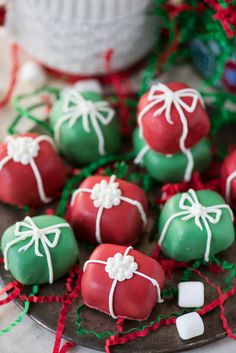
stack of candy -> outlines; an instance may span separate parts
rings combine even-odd
[[[221,174],[223,182],[222,193],[227,203],[231,205],[231,207],[235,209],[236,205],[236,150],[234,149],[225,159],[222,165]]]
[[[197,91],[182,83],[174,82],[165,84],[160,83],[151,87],[151,89],[141,97],[138,107],[138,124],[139,128],[134,133],[134,144],[138,154],[135,161],[138,164],[142,162],[152,177],[158,181],[162,181],[177,182],[183,180],[190,181],[193,171],[203,171],[208,167],[211,161],[211,150],[209,141],[206,138],[210,128],[210,122],[201,96]]]
[[[204,283],[193,281],[184,273],[178,288],[171,288],[171,301],[178,293],[178,306],[182,308],[193,308],[192,312],[181,311],[178,315],[172,314],[166,319],[170,289],[165,278],[174,275],[175,266],[203,276],[198,267],[212,265],[215,255],[227,249],[233,244],[235,237],[232,210],[219,193],[195,182],[192,172],[205,170],[211,162],[211,145],[207,139],[210,123],[202,98],[197,91],[182,83],[158,83],[142,96],[138,104],[137,114],[138,126],[134,132],[135,150],[122,155],[117,154],[121,144],[121,139],[116,111],[104,97],[98,81],[88,80],[70,87],[58,94],[49,114],[48,129],[52,136],[31,133],[11,134],[0,146],[0,203],[14,206],[27,207],[31,210],[24,219],[13,224],[4,231],[1,241],[5,268],[14,278],[10,285],[17,285],[15,295],[28,301],[41,302],[62,302],[62,307],[58,322],[54,352],[58,353],[69,305],[81,294],[82,304],[78,312],[85,307],[100,311],[104,322],[110,321],[104,314],[109,315],[121,329],[125,319],[132,320],[127,324],[133,334],[126,339],[132,340],[158,328],[163,324],[176,326],[176,330],[182,340],[188,340],[203,334],[205,322],[203,315],[214,308],[211,304],[204,305]],[[235,181],[236,175],[235,150],[223,162],[219,177],[219,191],[233,207],[235,200]],[[21,293],[24,285],[52,284],[69,272],[69,276],[66,285],[68,292],[65,296],[28,296]],[[152,201],[159,191],[155,184],[155,180],[159,182],[181,182],[170,186],[174,191],[157,216],[160,204]],[[109,346],[126,342],[118,333],[106,335],[106,351],[110,353]],[[45,214],[44,209],[39,209],[34,217],[36,207],[46,205],[60,198],[56,214]],[[136,162],[142,162],[150,175],[144,175],[138,167],[128,165],[124,162],[132,160],[137,152]],[[83,325],[79,316],[77,335],[92,334]],[[157,317],[141,329],[136,322],[150,319]],[[148,236],[153,219],[155,239],[151,241]],[[125,171],[119,175],[118,161],[126,165]],[[224,295],[224,301],[234,293],[229,291]],[[215,300],[221,306],[223,298],[219,297]],[[70,286],[72,281],[75,285],[74,292]],[[64,351],[71,346],[67,342]],[[10,287],[7,283],[4,292]],[[167,304],[161,305],[164,298]]]
[[[155,76],[157,67],[158,71],[168,71],[171,65],[176,64],[182,64],[184,58],[192,62],[193,66],[203,78],[202,92],[205,96],[206,102],[216,109],[217,112],[212,124],[212,130],[216,133],[220,130],[221,126],[230,122],[235,123],[236,85],[236,60],[235,39],[236,27],[235,16],[236,6],[234,1],[207,0],[205,1],[196,0],[164,1],[155,0],[156,6],[154,13],[163,18],[163,26],[168,34],[167,43],[159,52],[153,71],[150,67],[146,69],[146,76]]]
[[[90,0],[52,0],[50,6],[46,0],[12,0],[10,5],[4,6],[4,19],[7,31],[21,48],[25,49],[38,61],[24,64],[20,71],[20,78],[36,86],[46,83],[46,69],[74,84],[62,90],[46,86],[38,89],[34,93],[19,96],[14,103],[18,116],[9,128],[10,135],[0,145],[0,206],[8,216],[1,240],[2,262],[6,271],[1,274],[6,284],[1,293],[8,293],[0,304],[5,304],[16,298],[25,302],[61,304],[53,353],[66,352],[74,343],[68,342],[61,347],[62,334],[66,324],[74,326],[77,319],[77,334],[89,343],[92,335],[105,340],[105,351],[110,353],[110,346],[121,344],[142,337],[164,325],[173,326],[183,341],[205,334],[205,321],[211,319],[210,312],[219,307],[223,328],[230,337],[236,340],[225,316],[224,302],[236,292],[235,277],[236,265],[229,259],[235,248],[229,249],[235,240],[234,217],[232,209],[236,209],[236,150],[232,149],[223,162],[215,158],[216,150],[209,140],[211,125],[201,94],[186,84],[179,82],[160,83],[156,75],[161,66],[165,69],[173,58],[182,58],[183,53],[192,58],[194,64],[211,85],[218,88],[222,86],[227,95],[236,92],[235,75],[235,23],[230,11],[236,7],[227,1],[223,10],[221,1],[177,0],[101,0],[99,5]],[[149,12],[161,15],[173,41],[156,55],[151,78],[148,66],[145,71],[139,100],[129,87],[124,92],[122,84],[129,86],[128,74],[130,66],[138,63],[153,47],[159,36],[159,17],[148,17]],[[122,135],[122,109],[129,100],[138,123],[133,132],[133,151],[127,134]],[[17,124],[22,117],[29,119],[46,129],[48,135],[32,132],[16,133]],[[21,108],[22,99],[40,97],[39,107],[47,100],[45,121],[38,121],[33,106]],[[100,83],[111,84],[118,96],[106,96]],[[97,333],[94,326],[97,317],[108,331]],[[26,216],[19,221],[11,219],[16,207]],[[71,315],[72,320],[65,320],[71,304],[76,309]],[[87,308],[89,314],[83,322],[79,314]],[[19,323],[19,318],[0,333],[8,331]],[[65,285],[66,291],[61,294],[54,291]],[[216,177],[210,165],[219,167]],[[222,260],[215,255],[227,250]],[[32,295],[24,286],[33,285]],[[52,295],[44,295],[49,284]],[[3,23],[3,14],[0,6],[0,24]],[[199,276],[203,283],[189,277]],[[150,85],[149,79],[155,79],[156,84]],[[149,351],[156,349],[155,342]]]

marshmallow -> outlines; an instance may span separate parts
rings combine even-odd
[[[204,286],[202,282],[196,281],[191,281],[187,282],[180,282],[178,285],[178,305],[181,307],[191,308],[192,307],[200,307],[204,305]]]
[[[22,83],[25,83],[37,88],[41,86],[46,83],[47,78],[45,73],[43,69],[42,69],[40,65],[33,61],[27,61],[21,66],[19,74],[19,78]]]
[[[176,327],[179,335],[181,339],[186,340],[202,335],[204,332],[204,324],[201,317],[198,313],[194,312],[190,312],[192,313],[188,313],[181,316],[176,319]]]
[[[100,94],[102,94],[102,87],[99,81],[97,80],[89,79],[87,80],[83,80],[79,81],[74,84],[74,88],[79,92],[81,93],[86,92],[94,92]]]

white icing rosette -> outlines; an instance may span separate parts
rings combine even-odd
[[[105,180],[103,180],[99,183],[95,184],[95,185],[92,190],[91,197],[94,203],[94,206],[98,208],[101,207],[108,209],[112,208],[114,206],[118,206],[121,202],[121,191],[119,188],[119,183],[115,182],[110,182],[110,183]]]
[[[13,139],[12,138],[8,140],[7,148],[8,156],[16,162],[18,162],[24,165],[30,164],[31,159],[37,157],[39,150],[39,145],[36,140],[30,137],[15,137],[17,138]]]
[[[130,255],[125,256],[120,253],[116,253],[113,257],[109,257],[107,260],[107,264],[105,268],[105,270],[108,274],[111,279],[115,279],[118,281],[123,281],[127,279],[131,279],[132,278],[134,273],[138,268],[138,264],[134,261],[134,257]]]
[[[144,225],[146,224],[147,220],[145,212],[141,203],[138,201],[123,195],[119,186],[119,182],[116,180],[116,176],[112,175],[109,181],[103,179],[98,183],[95,184],[92,189],[88,188],[79,188],[73,193],[71,201],[71,205],[73,205],[77,196],[81,193],[89,193],[92,201],[95,208],[98,208],[98,211],[96,219],[96,227],[95,236],[98,243],[102,243],[101,232],[101,221],[103,212],[107,209],[111,209],[114,207],[118,206],[123,202],[129,203],[137,208]]]

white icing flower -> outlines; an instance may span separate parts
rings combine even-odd
[[[8,156],[10,157],[16,162],[22,163],[24,165],[30,164],[30,162],[33,158],[37,156],[39,151],[39,144],[33,138],[29,137],[17,137],[15,138],[9,138],[8,142],[7,147]]]
[[[107,259],[107,263],[105,267],[105,270],[108,274],[111,279],[114,279],[118,281],[123,281],[127,279],[131,279],[133,277],[133,273],[138,269],[138,264],[134,261],[134,257],[129,255],[122,255],[121,253],[117,253],[113,256],[115,257],[110,257]]]
[[[115,182],[114,183],[112,177],[109,183],[105,180],[103,180],[99,183],[95,184],[92,190],[90,198],[94,201],[94,206],[98,208],[101,207],[108,209],[112,208],[114,206],[118,206],[121,202],[121,191],[119,188],[119,183]]]

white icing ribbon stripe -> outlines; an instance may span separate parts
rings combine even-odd
[[[128,255],[129,251],[133,249],[130,245],[125,251],[123,255],[121,253],[117,253],[112,257],[108,258],[107,261],[97,260],[89,260],[85,262],[83,270],[84,272],[89,264],[101,264],[105,266],[105,270],[108,274],[108,275],[113,281],[110,289],[109,296],[109,311],[112,318],[116,319],[117,317],[114,312],[114,295],[117,284],[120,282],[131,279],[133,275],[137,275],[142,277],[146,279],[153,284],[154,287],[156,287],[157,295],[157,302],[162,303],[163,301],[161,297],[161,292],[160,287],[157,281],[151,277],[143,273],[138,271],[138,265],[135,261],[133,256]]]
[[[0,170],[11,160],[17,163],[19,163],[25,166],[30,166],[35,177],[38,189],[38,194],[39,192],[40,200],[44,203],[49,203],[52,199],[47,197],[45,193],[41,176],[39,170],[35,161],[35,159],[38,155],[40,150],[40,143],[45,141],[49,143],[53,146],[52,139],[48,136],[42,135],[35,138],[36,139],[26,136],[16,136],[18,137],[9,136],[6,138],[7,148],[7,155],[0,162]]]
[[[232,182],[236,177],[236,171],[235,171],[231,173],[228,177],[226,181],[226,189],[225,194],[226,200],[229,204],[231,200],[231,186]]]
[[[138,119],[139,128],[140,133],[140,137],[143,138],[143,129],[142,120],[146,113],[156,106],[162,104],[154,113],[153,115],[158,117],[165,112],[165,117],[167,122],[172,125],[173,121],[171,115],[171,111],[172,105],[175,107],[179,115],[183,128],[182,134],[179,141],[180,150],[186,155],[188,162],[187,167],[185,171],[184,180],[189,181],[191,177],[194,165],[193,157],[190,149],[186,148],[185,144],[188,133],[188,125],[186,117],[184,111],[189,113],[193,113],[197,106],[198,100],[204,106],[203,100],[200,94],[196,90],[189,88],[181,89],[177,91],[173,91],[165,85],[161,83],[152,86],[148,95],[148,100],[150,103],[146,106],[143,109],[139,114]],[[138,155],[135,160],[136,164],[140,163],[140,162],[144,156],[149,150],[147,146],[144,146],[139,153],[141,157]],[[187,104],[182,98],[191,98],[191,103]]]
[[[114,116],[114,110],[110,107],[108,102],[104,101],[93,102],[93,101],[85,99],[76,89],[71,89],[73,90],[69,90],[65,93],[63,107],[63,114],[58,120],[55,126],[55,139],[58,145],[60,145],[60,138],[61,128],[64,123],[68,121],[68,127],[71,128],[74,126],[78,119],[82,119],[82,124],[84,129],[87,133],[91,132],[90,122],[93,127],[98,139],[98,150],[100,155],[105,155],[104,138],[99,123],[105,126],[110,124]]]
[[[58,244],[61,233],[60,228],[70,228],[70,225],[67,223],[63,223],[50,226],[43,228],[38,228],[32,219],[32,218],[27,216],[22,222],[17,222],[15,228],[15,235],[17,238],[9,242],[6,246],[4,250],[4,255],[5,269],[8,270],[8,252],[10,248],[19,242],[23,241],[29,238],[29,242],[25,245],[19,248],[18,252],[25,252],[32,246],[34,246],[35,255],[39,257],[45,256],[39,251],[40,241],[42,245],[47,259],[49,275],[49,284],[53,283],[53,268],[49,248],[55,248]],[[54,238],[51,242],[48,237],[46,237],[50,234],[54,234]],[[21,227],[25,227],[27,230],[21,230]]]
[[[209,261],[212,234],[210,224],[217,224],[220,220],[222,213],[222,209],[228,210],[233,221],[234,220],[232,209],[226,204],[222,204],[205,207],[199,201],[195,191],[191,189],[186,193],[182,194],[179,204],[179,208],[184,211],[175,213],[168,218],[161,233],[159,241],[159,245],[161,246],[164,240],[167,233],[169,227],[173,220],[179,217],[182,217],[181,220],[186,221],[193,219],[197,227],[202,231],[205,229],[207,233],[207,237],[206,248],[204,257],[205,261]]]
[[[102,215],[105,209],[110,209],[115,206],[119,206],[122,201],[130,204],[138,208],[139,213],[144,225],[146,224],[147,218],[144,210],[142,205],[139,201],[123,196],[121,191],[119,188],[119,183],[115,181],[116,177],[117,176],[113,175],[110,177],[109,184],[104,178],[101,182],[94,185],[93,189],[85,188],[80,188],[75,191],[72,196],[71,205],[73,205],[78,194],[83,193],[88,193],[92,195],[90,197],[93,201],[94,207],[98,208],[98,211],[96,221],[96,229],[95,233],[96,239],[98,243],[102,243],[101,231],[101,227],[100,227]]]

